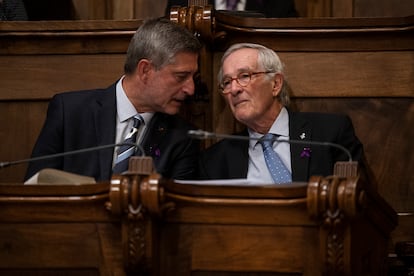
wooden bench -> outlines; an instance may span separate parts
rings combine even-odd
[[[75,185],[34,185],[0,184],[0,271],[2,275],[141,275],[228,275],[252,273],[256,275],[275,273],[291,273],[301,275],[359,275],[366,273],[373,275],[385,275],[387,268],[386,259],[390,234],[396,225],[396,214],[384,200],[357,177],[314,177],[307,183],[294,183],[284,186],[219,186],[196,183],[179,183],[163,178],[157,174],[142,174],[131,173],[121,176],[114,176],[110,183]]]
[[[412,185],[414,178],[410,170],[414,165],[412,142],[414,138],[412,127],[414,120],[413,98],[414,94],[414,17],[394,18],[311,18],[277,19],[244,18],[225,16],[219,12],[213,12],[210,17],[189,17],[188,26],[204,40],[206,45],[200,64],[201,78],[197,84],[196,100],[182,114],[195,123],[199,128],[220,133],[231,133],[239,128],[217,90],[216,77],[219,61],[226,47],[234,43],[243,41],[260,43],[275,49],[285,63],[289,82],[292,90],[292,108],[305,111],[345,112],[352,118],[357,134],[364,145],[367,158],[378,184],[377,191],[398,213],[399,225],[392,234],[391,253],[396,242],[414,240],[414,205]],[[0,72],[2,79],[0,86],[0,139],[3,145],[0,151],[0,161],[8,161],[28,158],[44,120],[49,99],[53,94],[64,91],[108,86],[122,74],[124,55],[130,39],[142,20],[125,21],[90,21],[0,22]],[[0,170],[0,183],[21,183],[27,165],[23,164]],[[178,23],[183,23],[181,18],[177,18]]]

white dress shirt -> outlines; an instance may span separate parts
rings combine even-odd
[[[140,143],[150,121],[155,113],[139,113],[135,108],[126,95],[124,90],[122,86],[122,82],[124,78],[123,75],[116,85],[116,100],[117,108],[116,131],[116,138],[115,143],[122,143],[124,139],[132,127],[133,123],[133,118],[136,114],[140,114],[144,120],[144,124],[140,128],[137,137],[137,143]],[[115,148],[113,159],[113,165],[117,156],[116,150]]]
[[[249,147],[249,154],[248,171],[247,178],[249,182],[258,183],[273,183],[272,177],[266,165],[265,161],[262,147],[259,142],[255,139],[256,140],[250,140]],[[289,117],[286,108],[282,108],[280,113],[274,122],[269,132],[270,133],[280,136],[278,139],[289,139]],[[291,173],[291,167],[290,144],[286,142],[276,142],[273,144],[273,148],[277,153],[280,157],[282,161]],[[258,139],[264,135],[253,131],[249,129],[249,137]]]

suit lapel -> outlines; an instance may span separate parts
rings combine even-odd
[[[101,92],[101,97],[97,98],[95,105],[91,107],[93,111],[94,122],[96,139],[98,145],[106,145],[115,143],[116,115],[116,83],[107,89]],[[103,177],[103,179],[108,179],[111,174],[114,148],[109,148],[98,152],[100,168],[100,173]]]
[[[169,132],[169,121],[166,115],[161,113],[155,113],[148,126],[144,138],[143,136],[142,144],[146,155],[153,157],[155,161],[159,158],[159,154],[160,146],[162,143],[163,139],[165,139],[165,135]]]
[[[230,156],[229,160],[232,160],[229,166],[229,178],[247,178],[248,167],[249,159],[248,153],[249,149],[249,140],[235,140],[231,142],[231,146],[227,147],[228,155]],[[247,139],[249,136],[247,129],[246,129],[241,132],[235,135],[242,136],[246,136]]]
[[[292,144],[290,145],[291,149],[292,179],[292,181],[307,181],[309,172],[310,155],[310,151],[311,147],[304,144]],[[299,113],[289,112],[289,117],[290,139],[295,140],[306,141],[310,141],[312,136],[311,127],[307,120],[305,120],[301,117]]]
[[[233,156],[234,164],[236,166],[230,167],[235,171],[231,173],[236,177],[234,178],[247,178],[248,167],[249,159],[248,153],[249,149],[249,141],[242,141],[240,142],[242,149],[242,150],[235,151],[235,152]]]

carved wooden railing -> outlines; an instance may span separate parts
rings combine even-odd
[[[170,14],[170,20],[184,26],[195,34],[201,37],[204,41],[208,41],[212,42],[214,36],[213,32],[212,17],[213,10],[211,5],[201,6],[197,6],[193,5],[188,7],[172,7]]]
[[[223,49],[223,45],[229,40],[242,39],[242,41],[255,40],[256,37],[263,41],[263,34],[273,35],[276,34],[281,35],[291,33],[284,38],[290,40],[292,36],[297,36],[315,38],[315,34],[324,35],[328,34],[330,35],[337,34],[339,39],[341,34],[343,39],[347,39],[351,36],[363,34],[362,39],[371,39],[365,35],[375,36],[379,33],[394,36],[396,31],[407,35],[405,43],[399,42],[398,49],[412,49],[411,43],[413,39],[408,36],[413,33],[413,25],[414,16],[398,18],[280,18],[274,19],[239,16],[239,14],[225,11],[218,11],[213,9],[211,5],[200,5],[196,4],[185,7],[172,7],[170,13],[170,20],[186,27],[215,49]],[[387,48],[391,47],[382,38],[374,47]],[[353,47],[354,43],[362,44],[360,40],[341,46],[346,48]],[[301,43],[295,46],[304,49],[309,49],[309,45]],[[277,41],[279,43],[278,47],[284,48],[285,42]],[[367,43],[368,49],[373,46]],[[289,43],[290,50],[294,50]]]
[[[123,224],[124,261],[129,271],[143,271],[159,273],[163,268],[161,248],[166,248],[161,244],[163,227],[169,223],[179,224],[232,225],[264,225],[277,228],[299,227],[304,227],[304,229],[316,229],[316,235],[311,238],[319,241],[312,249],[314,256],[318,256],[318,264],[308,268],[306,262],[300,265],[303,273],[308,274],[316,272],[326,275],[356,275],[363,272],[385,274],[388,239],[397,222],[396,214],[383,199],[373,192],[357,177],[312,177],[308,183],[294,183],[290,186],[269,186],[265,187],[227,186],[218,187],[209,185],[181,184],[163,178],[156,173],[142,174],[129,173],[121,176],[114,176],[111,182],[109,210],[117,215],[121,215]],[[201,208],[220,210],[223,206],[239,212],[237,220],[229,219],[219,211],[213,211],[208,215],[199,215]],[[275,216],[279,216],[280,225],[257,218]],[[184,271],[191,270],[191,267],[183,268],[178,263],[172,268]],[[254,216],[244,214],[247,210],[257,211]],[[190,242],[178,238],[176,244]],[[205,248],[207,256],[209,250]],[[281,214],[277,213],[280,208]]]
[[[205,271],[211,275],[215,272],[264,272],[297,273],[307,275],[359,275],[363,274],[380,275],[386,272],[386,249],[389,235],[396,224],[396,213],[376,194],[366,187],[358,177],[312,177],[308,183],[293,183],[282,186],[219,186],[179,183],[164,178],[143,166],[135,172],[114,176],[110,183],[100,183],[92,185],[0,185],[0,210],[1,254],[0,269],[3,275],[13,275],[17,271],[35,271],[39,273],[54,273],[60,271],[84,272],[88,270],[97,275],[126,274],[136,275],[145,272],[155,275],[165,275],[173,270],[187,276],[192,271]]]

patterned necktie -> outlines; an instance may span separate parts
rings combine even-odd
[[[237,5],[239,1],[240,0],[227,0],[227,4],[226,9],[229,10],[236,10]]]
[[[123,172],[127,170],[128,169],[129,157],[130,157],[134,154],[136,150],[136,146],[132,145],[136,143],[137,135],[139,129],[141,124],[144,122],[143,118],[138,114],[133,117],[133,126],[130,132],[128,133],[123,142],[125,145],[120,146],[118,149],[117,153],[117,157],[113,171],[114,174],[118,174]]]
[[[275,135],[270,133],[268,133],[262,137],[259,141],[262,146],[264,154],[265,161],[271,175],[275,183],[284,183],[291,182],[291,174],[281,160],[279,156],[273,149],[272,145],[274,141]]]

